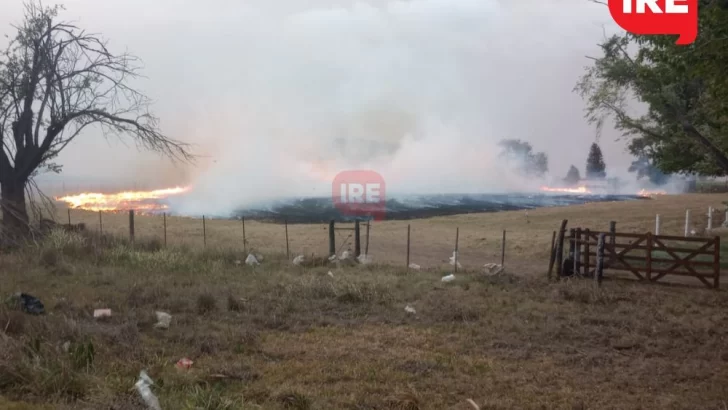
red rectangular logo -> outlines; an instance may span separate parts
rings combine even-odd
[[[369,170],[349,170],[338,173],[332,182],[332,197],[334,205],[343,215],[361,217],[372,217],[376,220],[382,220],[386,211],[386,186],[383,178],[379,173]]]
[[[640,35],[680,35],[675,44],[686,45],[693,43],[696,39],[698,34],[698,0],[608,0],[608,7],[615,22],[623,29],[633,34]]]

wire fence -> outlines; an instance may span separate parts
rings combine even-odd
[[[481,270],[485,264],[502,264],[512,270],[527,272],[546,272],[549,262],[553,232],[559,228],[549,222],[530,222],[526,213],[517,217],[511,216],[501,224],[483,224],[477,215],[460,215],[455,217],[363,223],[361,227],[361,253],[367,255],[372,262],[403,267],[418,265],[422,269],[443,269],[462,271]],[[58,223],[73,225],[83,224],[87,231],[142,241],[158,241],[161,246],[170,248],[181,247],[235,250],[241,252],[241,259],[249,252],[284,255],[290,260],[299,255],[322,257],[330,256],[330,226],[322,223],[300,224],[274,223],[242,219],[212,219],[203,216],[199,218],[115,212],[93,212],[68,209],[55,219]],[[663,215],[628,228],[624,232],[645,232],[660,229],[662,234],[683,235],[682,221]],[[335,251],[339,256],[346,250],[353,254],[355,249],[354,223],[337,221],[334,234]],[[710,220],[695,211],[692,222],[702,225],[709,223],[716,227],[723,222],[724,215],[722,211],[709,210]],[[592,226],[596,229],[607,229],[606,221],[603,226]],[[452,258],[457,249],[457,264]],[[690,231],[687,235],[701,235]]]

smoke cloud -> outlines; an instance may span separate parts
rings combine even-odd
[[[146,78],[137,85],[154,98],[164,131],[171,136],[195,144],[195,152],[203,157],[194,167],[174,165],[89,131],[60,156],[67,177],[81,177],[124,184],[141,183],[145,186],[191,184],[192,192],[174,203],[181,213],[223,214],[246,204],[283,196],[330,196],[332,176],[344,169],[373,169],[385,177],[388,193],[502,192],[535,189],[542,181],[526,181],[506,169],[498,160],[498,142],[505,138],[523,139],[548,155],[552,178],[562,178],[572,163],[583,170],[589,146],[594,140],[594,130],[583,120],[583,102],[571,90],[605,34],[616,30],[606,8],[585,0],[536,1],[462,0],[296,1],[290,0],[208,1],[67,0],[63,17],[109,39],[111,50],[128,50],[144,59]],[[625,174],[631,159],[613,134],[604,133],[601,143],[610,176]],[[21,4],[3,5],[2,32],[13,33],[8,24],[22,18]]]

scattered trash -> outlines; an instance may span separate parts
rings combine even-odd
[[[64,353],[68,353],[70,351],[71,343],[70,341],[67,341],[63,343],[62,346],[61,346]]]
[[[44,305],[39,299],[31,295],[23,293],[17,293],[11,297],[11,302],[20,307],[23,312],[34,315],[40,315],[45,313]]]
[[[328,277],[329,275],[332,279],[334,276],[334,275],[332,271],[329,271],[328,273]]]
[[[357,256],[357,260],[362,264],[370,264],[372,261],[371,257],[365,254],[360,254],[358,258]]]
[[[489,263],[484,265],[484,269],[486,274],[489,276],[494,276],[499,274],[503,272],[504,269],[502,265],[494,263]]]
[[[475,401],[471,399],[467,399],[466,401],[475,409],[473,410],[480,410],[480,406],[475,403]]]
[[[162,329],[168,329],[171,323],[172,316],[169,314],[164,312],[158,311],[154,313],[156,314],[157,322],[154,326],[155,328]]]
[[[245,264],[249,266],[255,266],[260,265],[258,258],[252,254],[252,253],[248,255],[245,261]]]
[[[454,274],[449,274],[449,275],[442,277],[441,281],[444,282],[450,282],[455,280],[455,278]]]
[[[300,266],[304,261],[304,255],[298,255],[298,256],[294,258],[292,263],[296,266]]]
[[[459,261],[459,256],[457,251],[453,251],[453,255],[450,258],[450,265],[455,266],[455,262],[456,258],[458,259],[457,266],[458,268],[462,268],[462,266]]]
[[[236,266],[240,266],[242,263],[242,261],[240,260],[235,260],[234,263]]]
[[[149,410],[162,410],[158,399],[151,390],[150,386],[154,384],[154,383],[144,370],[142,370],[139,376],[139,380],[135,383],[135,387],[141,396],[146,405]]]
[[[333,254],[335,255],[332,255],[327,259],[331,262],[333,262],[337,260],[338,259],[337,255]]]
[[[340,259],[343,260],[347,260],[351,258],[351,254],[350,250],[344,250],[346,251],[342,252]]]
[[[182,358],[176,363],[176,367],[179,369],[187,369],[191,368],[192,364],[194,363],[191,359],[187,358]]]
[[[414,263],[410,263],[409,268],[414,270],[418,270],[418,272],[421,268],[420,265],[418,265]]]
[[[263,262],[264,260],[264,258],[262,254],[256,253],[255,255],[256,259],[260,262]]]
[[[96,309],[95,311],[94,309],[93,317],[97,319],[99,318],[110,317],[112,316],[112,312],[111,309]]]
[[[416,310],[412,307],[408,305],[405,307],[405,311],[412,314],[416,314]]]

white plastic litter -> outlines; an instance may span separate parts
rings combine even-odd
[[[414,263],[410,263],[409,268],[415,270],[419,270],[421,269],[420,265],[418,265]]]
[[[157,319],[157,323],[153,326],[156,328],[161,329],[168,329],[171,323],[172,316],[166,312],[156,311],[155,314]]]
[[[450,282],[455,280],[455,278],[454,274],[452,274],[442,277],[441,281],[444,282]]]
[[[458,260],[457,265],[458,268],[462,268],[462,266],[459,261],[459,256],[457,251],[453,251],[453,255],[450,258],[450,265],[455,266],[455,262],[456,256]]]
[[[367,255],[363,254],[359,254],[361,255],[356,259],[362,264],[370,264],[372,261],[371,257]]]
[[[242,261],[240,260],[235,260],[234,263],[236,266],[240,266],[242,263]]]
[[[150,386],[154,384],[154,383],[144,370],[142,370],[139,376],[139,380],[135,383],[135,387],[139,393],[141,395],[142,399],[150,410],[162,410],[158,399],[151,390]]]
[[[408,305],[405,307],[405,311],[412,314],[416,314],[416,310],[412,307]]]
[[[342,252],[340,259],[342,260],[346,260],[350,259],[351,255],[350,251],[349,250],[345,250],[347,251]]]
[[[337,255],[333,254],[335,255],[332,255],[327,259],[331,262],[336,261],[338,259]]]
[[[331,271],[329,271],[328,273],[328,277],[329,276],[333,278],[334,276],[333,272]]]
[[[493,263],[489,263],[484,265],[484,269],[486,274],[492,276],[500,274],[503,270],[503,266],[499,264]]]
[[[252,253],[248,255],[245,261],[246,265],[251,266],[255,266],[260,265],[260,264],[257,258]]]
[[[304,255],[299,255],[294,258],[292,263],[296,266],[300,266],[304,261]]]
[[[94,318],[98,318],[111,317],[112,315],[111,309],[95,309],[93,315]]]

